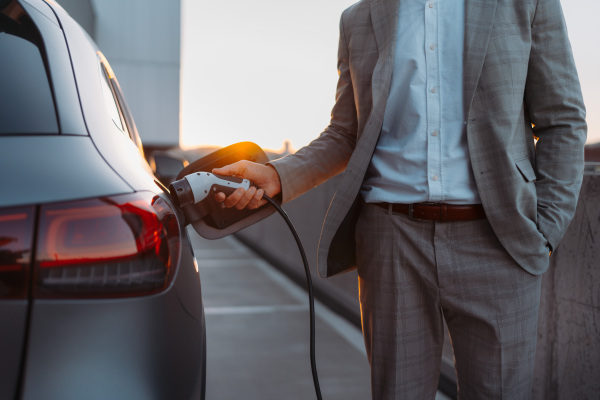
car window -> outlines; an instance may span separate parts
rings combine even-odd
[[[0,88],[0,134],[4,135],[23,134],[58,134],[59,130],[54,102],[43,56],[43,48],[39,34],[28,16],[24,13],[14,19],[0,12]]]
[[[108,61],[102,53],[98,50],[97,55],[98,57],[103,79],[102,85],[108,107],[112,107],[113,122],[122,130],[124,134],[129,135],[129,137],[136,146],[142,155],[144,154],[141,141],[134,121],[126,102],[117,79]],[[120,118],[120,124],[116,122],[115,106]]]
[[[99,63],[101,77],[102,77],[101,81],[102,89],[105,105],[111,117],[113,122],[117,127],[121,131],[128,134],[124,125],[122,119],[118,104],[110,84],[107,71],[101,63]]]
[[[129,132],[130,138],[138,148],[143,155],[142,144],[134,122],[133,117],[128,107],[123,94],[121,90],[117,80],[113,77],[110,81],[120,107],[121,112],[124,120],[125,125]]]

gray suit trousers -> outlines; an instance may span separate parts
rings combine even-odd
[[[374,400],[391,399],[434,399],[439,376],[444,333],[443,318],[447,323],[453,346],[460,399],[527,399],[531,397],[541,277],[530,274],[517,264],[501,245],[487,220],[448,222],[417,221],[368,204],[363,206],[356,228],[358,273],[363,330],[368,357],[371,365],[372,396]]]

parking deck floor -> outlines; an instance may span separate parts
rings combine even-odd
[[[189,233],[198,263],[202,286],[207,328],[207,400],[230,400],[234,399],[257,400],[306,400],[315,398],[309,359],[309,319],[307,293],[233,237],[211,241],[202,239],[190,228]],[[360,330],[316,301],[316,360],[323,400],[370,400],[369,369]],[[440,393],[436,399],[447,399]]]

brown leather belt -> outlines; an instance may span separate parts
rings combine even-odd
[[[408,215],[410,218],[418,220],[426,220],[446,222],[447,221],[463,221],[476,220],[485,218],[485,213],[481,204],[465,205],[453,205],[442,203],[417,203],[413,204],[391,204],[391,209],[393,213]],[[389,211],[390,207],[390,203],[373,203],[377,206]]]

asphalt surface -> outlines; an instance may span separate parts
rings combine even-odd
[[[304,400],[316,398],[311,374],[309,352],[309,322],[308,299],[306,292],[249,249],[232,237],[211,241],[203,239],[190,229],[190,236],[199,268],[207,326],[207,400],[230,400],[234,399],[255,400]],[[369,367],[360,330],[316,301],[316,361],[323,400],[370,400]],[[436,399],[448,399],[440,393]]]

